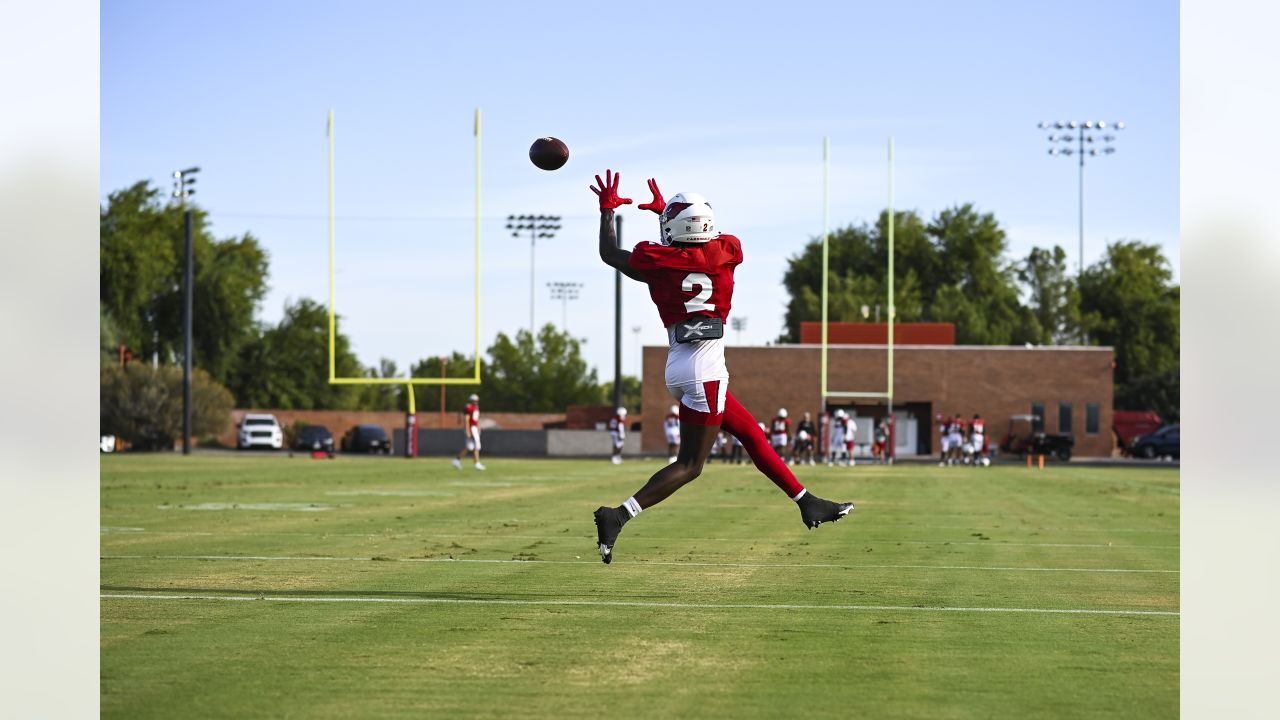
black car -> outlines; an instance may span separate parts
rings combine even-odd
[[[1043,422],[1039,415],[1015,415],[1010,418],[1009,431],[999,445],[1000,452],[1024,457],[1042,455],[1064,461],[1070,460],[1075,440],[1071,436],[1050,434],[1036,429]]]
[[[327,427],[320,425],[307,425],[300,429],[294,442],[294,449],[306,452],[325,452],[330,454],[334,453],[334,440],[332,434]]]
[[[365,424],[352,427],[342,439],[341,448],[343,452],[390,454],[392,450],[390,438],[382,427],[374,424]]]
[[[1150,459],[1168,456],[1175,458],[1180,458],[1180,424],[1172,424],[1160,428],[1152,433],[1142,436],[1135,440],[1132,446],[1132,453],[1138,457]]]

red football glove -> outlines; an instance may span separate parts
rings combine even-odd
[[[620,180],[620,174],[613,174],[610,170],[606,170],[606,181],[602,182],[599,175],[595,176],[596,185],[598,185],[599,189],[594,185],[588,187],[599,197],[599,205],[601,210],[612,210],[624,204],[631,204],[633,199],[618,197],[618,191]]]
[[[648,203],[638,205],[638,209],[650,210],[657,214],[661,215],[665,209],[665,202],[656,182],[656,180],[652,178],[648,180],[648,185],[653,195],[653,200]]]

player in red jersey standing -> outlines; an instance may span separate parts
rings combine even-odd
[[[729,314],[733,288],[733,272],[744,256],[738,238],[715,231],[713,209],[700,194],[680,193],[665,203],[654,179],[648,181],[654,200],[638,207],[660,214],[661,242],[641,242],[630,252],[619,248],[614,228],[614,209],[633,201],[618,196],[620,177],[607,170],[605,182],[598,175],[591,189],[598,197],[601,216],[599,251],[602,260],[630,278],[646,284],[669,335],[669,351],[665,377],[668,390],[679,403],[681,440],[676,460],[653,475],[643,487],[618,507],[602,507],[594,511],[602,562],[611,563],[615,542],[624,524],[699,476],[721,427],[741,440],[753,462],[799,506],[804,524],[810,528],[842,518],[853,508],[853,503],[836,503],[808,493],[770,446],[755,418],[728,392],[729,375],[724,358],[724,324]]]
[[[480,461],[480,437],[478,395],[473,394],[468,397],[468,402],[463,411],[463,421],[466,438],[464,447],[452,461],[455,469],[461,469],[461,459],[469,452],[473,454],[474,469],[483,471],[485,467]]]
[[[790,432],[791,422],[788,417],[788,412],[786,408],[780,408],[770,424],[770,428],[771,432],[770,437],[773,448],[778,455],[784,458],[790,443]]]
[[[611,462],[616,465],[622,463],[622,451],[625,443],[626,431],[626,421],[627,411],[625,407],[618,407],[615,412],[614,416],[608,421],[608,429],[611,436],[611,443],[612,449]]]

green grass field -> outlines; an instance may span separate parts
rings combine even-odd
[[[487,472],[454,471],[445,460],[339,458],[335,461],[228,454],[104,456],[101,475],[101,705],[103,717],[433,717],[870,718],[1177,717],[1179,693],[1179,483],[1177,470],[1075,467],[974,469],[915,466],[796,469],[800,479],[819,495],[858,503],[849,519],[808,532],[793,503],[751,467],[711,465],[700,479],[626,526],[609,567],[597,559],[591,513],[599,504],[617,505],[642,484],[659,463],[490,459]]]

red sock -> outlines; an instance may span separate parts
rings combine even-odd
[[[739,440],[757,468],[769,478],[793,500],[805,489],[772,447],[755,419],[736,399],[730,390],[727,394],[722,423],[722,428]]]

